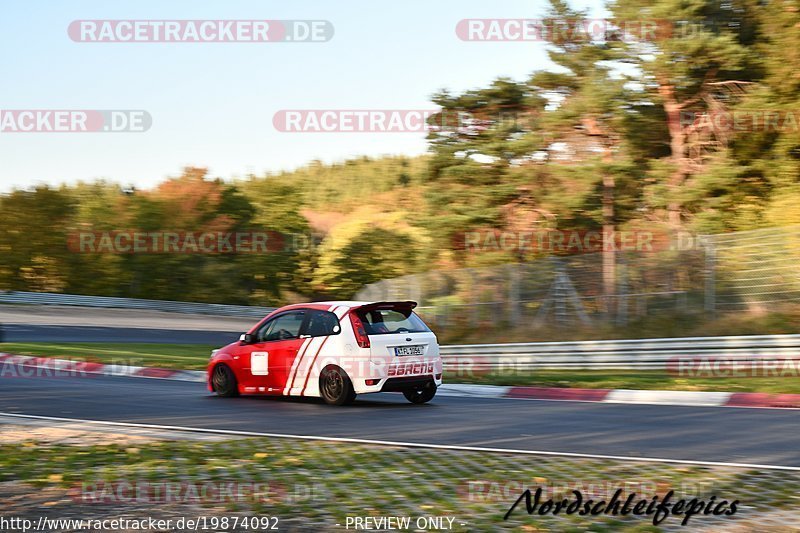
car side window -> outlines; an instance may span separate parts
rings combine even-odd
[[[258,330],[256,338],[257,342],[268,342],[272,341],[296,339],[300,336],[300,332],[306,313],[305,311],[296,311],[282,314],[272,319],[266,323]]]
[[[328,336],[338,334],[341,330],[338,317],[333,313],[328,311],[312,310],[309,313],[309,319],[304,329],[303,334],[312,337]]]

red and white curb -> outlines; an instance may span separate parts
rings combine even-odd
[[[625,404],[668,405],[735,407],[766,408],[800,408],[800,394],[741,393],[721,392],[675,391],[612,389],[547,388],[539,387],[512,387],[477,385],[446,384],[439,388],[438,394],[449,396],[466,396],[488,398],[570,401]]]
[[[443,396],[589,402],[627,404],[705,406],[759,408],[789,408],[800,409],[800,394],[743,393],[715,392],[563,388],[501,386],[466,384],[446,384],[439,388],[438,394]],[[195,382],[206,382],[206,372],[123,365],[7,354],[0,354],[0,378],[13,377],[67,377],[99,375],[148,378]]]

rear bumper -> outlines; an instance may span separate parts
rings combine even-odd
[[[400,392],[425,386],[431,383],[435,383],[434,377],[429,375],[427,376],[419,376],[396,378],[391,378],[386,380],[381,387],[380,392]]]
[[[352,379],[354,387],[357,394],[362,394],[384,392],[399,392],[425,385],[432,382],[437,387],[441,386],[442,382],[442,373],[436,374],[426,374],[410,376],[374,378],[369,380],[365,379]],[[368,385],[366,381],[377,381],[375,384]]]

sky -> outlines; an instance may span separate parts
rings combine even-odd
[[[145,110],[152,118],[152,127],[144,133],[28,133],[0,132],[0,192],[37,185],[104,179],[148,189],[186,166],[208,167],[210,175],[227,179],[295,168],[316,159],[331,163],[360,155],[421,154],[426,150],[424,133],[285,133],[274,130],[273,114],[284,109],[431,109],[430,95],[445,88],[454,93],[485,86],[500,75],[523,81],[533,71],[549,66],[544,45],[538,42],[469,42],[460,40],[454,31],[459,20],[469,18],[542,18],[548,6],[543,0],[409,0],[397,3],[355,0],[243,1],[85,1],[6,0],[0,9],[0,69],[0,110],[128,109]],[[89,43],[72,41],[66,33],[71,21],[88,19],[164,20],[185,19],[309,19],[330,21],[336,33],[330,41],[318,43]],[[579,0],[572,4],[596,15],[603,12],[599,0]]]

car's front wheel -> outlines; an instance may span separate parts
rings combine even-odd
[[[329,404],[339,406],[352,403],[356,396],[351,380],[343,370],[337,367],[330,366],[324,369],[320,376],[320,393],[324,401]]]
[[[225,397],[233,397],[239,395],[237,380],[231,369],[226,364],[219,364],[214,369],[212,377],[212,386],[214,391],[218,396]]]
[[[423,404],[431,400],[436,395],[437,387],[432,380],[424,385],[411,389],[403,391],[403,393],[407,400],[415,404]]]

